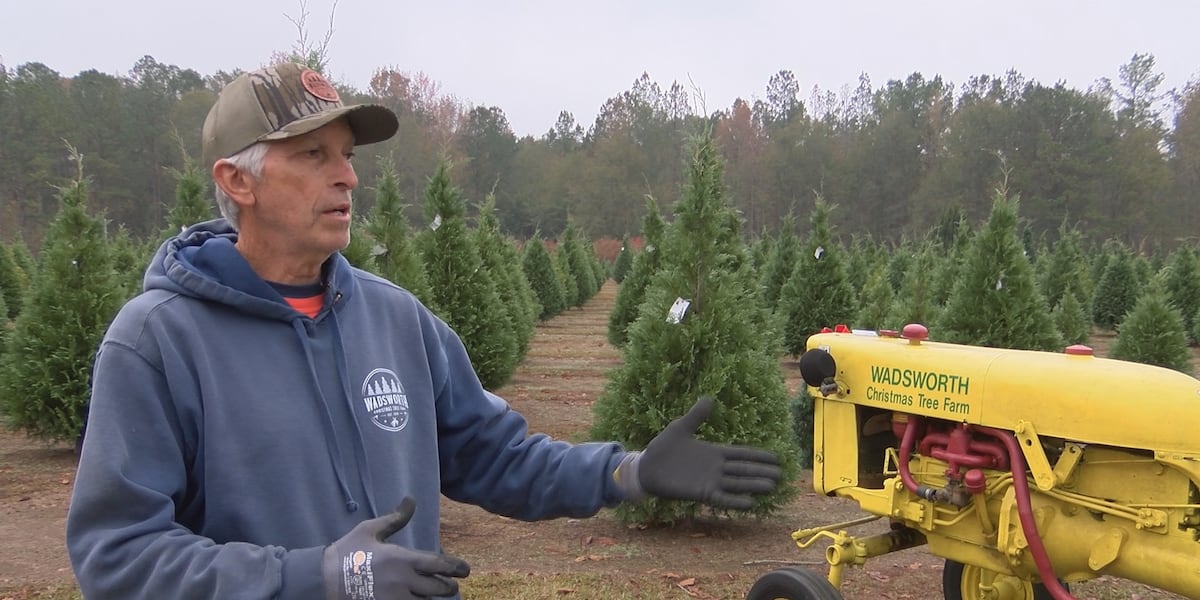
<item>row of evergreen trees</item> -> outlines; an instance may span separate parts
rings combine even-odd
[[[203,174],[192,164],[176,172],[176,203],[160,236],[151,240],[136,240],[123,229],[109,231],[105,219],[88,212],[89,183],[80,155],[73,154],[78,166],[77,177],[59,190],[60,206],[35,261],[24,244],[0,245],[0,411],[11,425],[46,441],[71,440],[79,433],[88,396],[92,360],[104,331],[120,306],[139,291],[147,260],[164,240],[188,225],[214,217]],[[408,229],[394,171],[385,168],[375,188],[376,201],[370,213],[353,224],[352,244],[344,251],[348,260],[409,290],[461,336],[483,385],[493,389],[507,382],[526,352],[536,322],[583,304],[595,294],[608,274],[583,233],[570,221],[551,255],[538,235],[521,247],[503,234],[490,197],[479,207],[474,227],[468,226],[466,202],[449,180],[450,162],[444,159],[429,179],[424,198],[428,227],[415,234]]]
[[[1193,244],[1183,244],[1170,253],[1144,255],[1114,240],[1085,250],[1082,232],[1063,226],[1052,244],[1031,241],[1018,216],[1019,201],[998,189],[990,216],[976,232],[964,218],[943,230],[933,230],[919,240],[907,240],[894,247],[857,237],[847,246],[837,240],[829,221],[833,207],[818,198],[811,214],[807,239],[797,237],[794,214],[788,214],[778,235],[760,237],[751,247],[760,300],[781,333],[781,354],[802,354],[808,335],[841,322],[861,329],[899,329],[906,323],[929,324],[934,340],[1007,348],[1059,351],[1067,344],[1087,343],[1094,330],[1118,332],[1111,356],[1191,372],[1190,343],[1200,342],[1200,252]],[[646,285],[659,266],[655,247],[662,237],[663,223],[651,203],[642,224],[647,249],[636,255],[620,289],[609,323],[608,340],[618,347],[627,341],[629,326],[638,316]]]

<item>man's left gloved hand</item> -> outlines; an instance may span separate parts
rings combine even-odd
[[[774,489],[781,475],[777,457],[771,452],[756,448],[704,442],[695,437],[695,432],[712,410],[712,397],[701,397],[684,416],[673,421],[649,443],[642,452],[633,452],[624,458],[612,475],[630,500],[639,500],[648,495],[668,499],[699,501],[714,507],[745,510],[753,506],[752,495],[766,493]]]

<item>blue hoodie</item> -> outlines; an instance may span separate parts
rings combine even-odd
[[[325,305],[314,319],[298,313],[254,273],[235,248],[236,233],[222,219],[195,226],[161,246],[145,275],[144,292],[129,302],[111,324],[97,356],[88,427],[67,520],[67,548],[85,599],[323,599],[321,561],[324,548],[362,521],[391,511],[406,494],[417,499],[414,519],[389,541],[417,549],[439,551],[439,495],[523,520],[591,515],[624,499],[610,476],[624,454],[616,444],[567,444],[539,434],[528,436],[526,420],[479,384],[459,337],[404,289],[351,266],[337,253],[325,263]]]

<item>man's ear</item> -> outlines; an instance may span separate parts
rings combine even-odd
[[[213,164],[212,177],[215,185],[219,187],[228,197],[240,206],[249,206],[253,204],[254,200],[253,190],[254,180],[249,174],[235,166],[232,162],[226,159],[220,159]]]

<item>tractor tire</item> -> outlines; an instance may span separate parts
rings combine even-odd
[[[943,574],[943,594],[945,600],[980,600],[978,586],[986,569],[946,559]],[[1052,595],[1042,584],[1003,574],[996,574],[996,581],[1000,600],[1053,600]],[[1063,582],[1064,589],[1068,586]]]
[[[842,600],[842,595],[825,577],[811,570],[797,567],[785,567],[768,572],[757,579],[747,594],[746,600]]]

